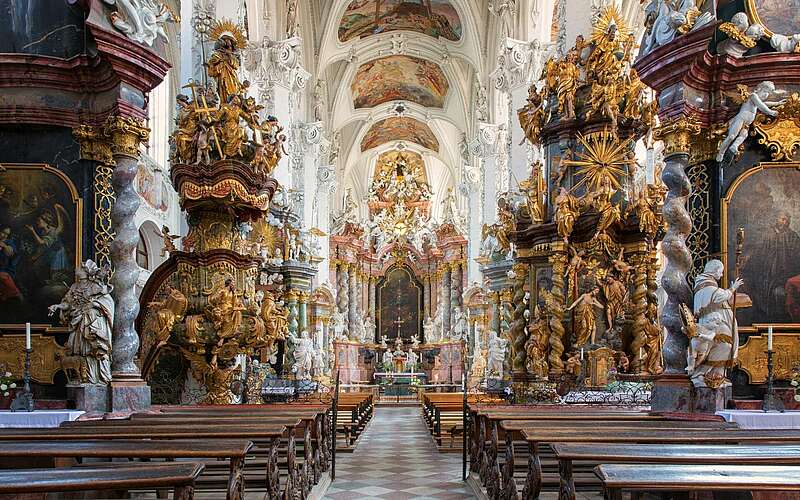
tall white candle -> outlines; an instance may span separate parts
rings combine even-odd
[[[768,350],[772,352],[773,346],[773,327],[769,325],[768,330]]]
[[[28,321],[28,323],[26,323],[26,349],[29,350],[31,349],[31,325]]]
[[[581,348],[580,356],[580,360],[583,361],[584,359],[584,348]]]

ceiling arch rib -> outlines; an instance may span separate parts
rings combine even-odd
[[[422,106],[443,109],[446,97],[450,87],[443,71],[437,64],[427,60],[405,55],[394,55],[372,60],[363,64],[359,67],[351,84],[354,109],[371,108],[387,102],[403,100],[417,103]]]
[[[394,31],[414,31],[438,38],[442,38],[452,41],[461,40],[463,28],[459,14],[449,0],[352,0],[348,5],[341,19],[338,29],[338,41],[345,43],[356,38],[364,38],[372,35]]]
[[[403,141],[412,142],[438,153],[440,145],[438,139],[428,125],[415,119],[407,117],[390,117],[374,123],[363,137],[361,141],[361,151],[363,152],[374,148],[391,141]]]

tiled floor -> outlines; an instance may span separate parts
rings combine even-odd
[[[375,411],[373,420],[352,454],[337,454],[336,479],[328,490],[326,499],[337,500],[365,499],[402,500],[409,499],[470,499],[475,498],[467,484],[461,481],[461,453],[441,453],[437,451],[420,415],[420,408],[394,408],[378,407]]]

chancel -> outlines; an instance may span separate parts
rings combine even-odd
[[[301,499],[382,498],[598,499],[715,497],[792,498],[800,496],[800,40],[799,0],[0,0],[0,337],[0,497]]]

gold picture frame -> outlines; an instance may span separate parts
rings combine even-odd
[[[765,33],[766,38],[771,38],[774,33],[764,21],[759,14],[758,9],[758,3],[764,0],[746,0],[745,4],[747,13],[751,21],[751,22],[760,24],[764,27]],[[791,33],[785,33],[788,35]]]
[[[69,196],[75,208],[74,215],[74,225],[75,229],[74,240],[74,265],[73,272],[82,264],[83,228],[83,199],[74,183],[66,174],[57,168],[45,163],[3,163],[0,172],[0,184],[2,174],[11,171],[18,170],[41,171],[54,175],[66,188]],[[32,329],[49,332],[68,332],[67,328],[52,323],[32,322]],[[0,329],[5,331],[22,330],[24,325],[17,323],[1,323]]]

